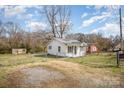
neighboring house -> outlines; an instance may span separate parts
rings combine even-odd
[[[26,54],[27,50],[25,48],[21,48],[19,49],[12,49],[12,54],[16,54],[14,55],[21,54]]]
[[[90,53],[94,53],[98,52],[98,48],[97,48],[96,44],[90,43],[89,45],[88,43],[87,52]]]
[[[57,38],[55,38],[48,44],[47,49],[48,54],[60,56],[67,57],[75,57],[84,56],[86,53],[86,49],[87,45],[85,42],[81,43],[80,41],[76,40],[68,40]]]

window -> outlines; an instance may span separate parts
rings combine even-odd
[[[68,46],[68,53],[71,53],[71,46]]]
[[[71,46],[68,46],[68,53],[73,53],[73,48],[75,47]]]
[[[77,47],[75,45],[74,49],[74,53],[77,54]]]
[[[75,47],[71,46],[71,53],[73,53],[73,48]]]
[[[61,47],[59,45],[58,47],[58,52],[62,51],[61,50]]]
[[[68,54],[70,51],[70,47],[68,45]]]
[[[21,50],[24,52],[25,52],[25,49]]]
[[[96,51],[96,47],[95,48],[94,46],[93,51]]]
[[[49,46],[49,50],[52,49],[52,46]]]

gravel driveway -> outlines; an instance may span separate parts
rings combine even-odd
[[[58,88],[65,87],[100,87],[120,87],[119,77],[115,76],[114,76],[109,72],[107,72],[103,70],[90,68],[85,66],[80,66],[82,65],[78,64],[67,62],[62,61],[62,62],[55,61],[53,62],[49,62],[43,63],[43,65],[31,67],[22,68],[10,74],[8,80],[10,83],[9,82],[9,87],[54,87],[60,87]]]
[[[26,75],[23,80],[24,80],[25,84],[25,85],[29,85],[33,87],[39,87],[42,83],[54,80],[60,80],[66,78],[64,75],[64,74],[61,73],[61,72],[49,69],[42,67],[35,67],[33,68],[27,68],[22,70],[22,74],[23,73]]]

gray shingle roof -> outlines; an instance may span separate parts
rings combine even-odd
[[[80,43],[80,41],[76,40],[69,40],[58,38],[56,38],[54,39],[64,43]]]
[[[65,44],[80,44],[82,46],[86,46],[87,44],[85,42],[81,43],[80,41],[76,40],[69,40],[58,38],[53,38],[56,40]]]

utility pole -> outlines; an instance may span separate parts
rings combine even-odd
[[[121,12],[121,6],[119,10],[120,20],[120,45],[122,52],[123,50],[123,42],[122,29],[122,25]]]
[[[114,49],[114,52],[116,52],[117,62],[117,67],[119,67],[120,63],[120,59],[123,58],[124,58],[124,53],[122,53],[124,49],[123,45],[123,41],[122,30],[122,25],[121,12],[121,6],[119,9],[119,16],[120,30],[120,48],[116,49]],[[120,54],[119,51],[122,51]]]

